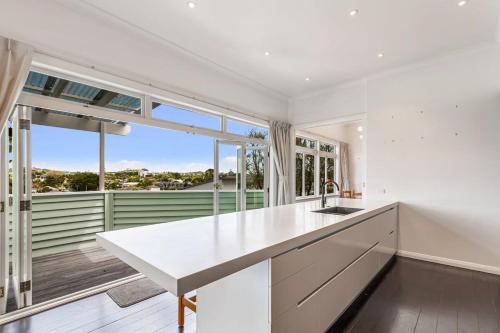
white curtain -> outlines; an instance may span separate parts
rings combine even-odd
[[[0,133],[2,132],[8,119],[10,113],[13,109],[21,92],[28,75],[32,60],[33,52],[33,48],[27,45],[4,37],[0,37]]]
[[[271,142],[273,150],[273,159],[277,171],[278,177],[276,205],[291,204],[291,199],[289,191],[289,182],[288,180],[290,172],[291,147],[290,136],[290,131],[291,125],[287,123],[276,121],[271,121],[270,126],[270,130]]]
[[[340,170],[340,184],[341,194],[342,192],[343,191],[350,190],[349,175],[349,153],[348,144],[346,143],[342,143],[341,141],[339,148]]]

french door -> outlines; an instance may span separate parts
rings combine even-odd
[[[31,107],[16,106],[11,119],[12,128],[4,128],[1,139],[0,178],[1,183],[0,194],[2,204],[0,226],[0,244],[1,248],[0,273],[3,295],[0,305],[1,313],[5,313],[7,300],[9,296],[9,283],[18,309],[32,304],[32,253],[31,178]]]
[[[242,211],[248,209],[264,207],[268,206],[268,193],[269,183],[268,178],[269,162],[268,145],[259,145],[242,142],[221,140],[216,139],[214,149],[214,215],[237,211]],[[247,203],[247,196],[252,202]]]
[[[9,238],[9,153],[10,149],[9,134],[9,128],[7,125],[1,133],[0,142],[0,314],[4,314],[7,309],[7,305],[9,282],[9,259],[10,255]]]

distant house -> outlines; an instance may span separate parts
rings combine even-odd
[[[154,174],[147,169],[144,168],[140,170],[139,171],[138,173],[141,178],[145,178],[146,177],[151,176]]]
[[[221,191],[232,191],[236,190],[236,175],[234,172],[230,171],[230,172],[226,174],[220,179],[220,182],[222,185]],[[186,188],[186,190],[214,190],[213,181],[210,181],[205,183]]]
[[[152,186],[147,189],[150,191],[161,191],[161,188],[157,186]]]
[[[140,183],[136,182],[126,182],[122,183],[122,189],[125,190],[129,189],[133,189]]]

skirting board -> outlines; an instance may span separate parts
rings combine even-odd
[[[457,267],[466,269],[488,273],[498,275],[500,275],[500,267],[484,265],[471,262],[463,261],[441,257],[401,250],[398,250],[397,255],[402,257],[406,257],[420,260],[437,263],[445,265]]]

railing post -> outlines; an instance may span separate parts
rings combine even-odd
[[[105,218],[105,224],[104,222],[105,231],[109,231],[114,229],[114,193],[112,192],[104,192],[104,196]]]

